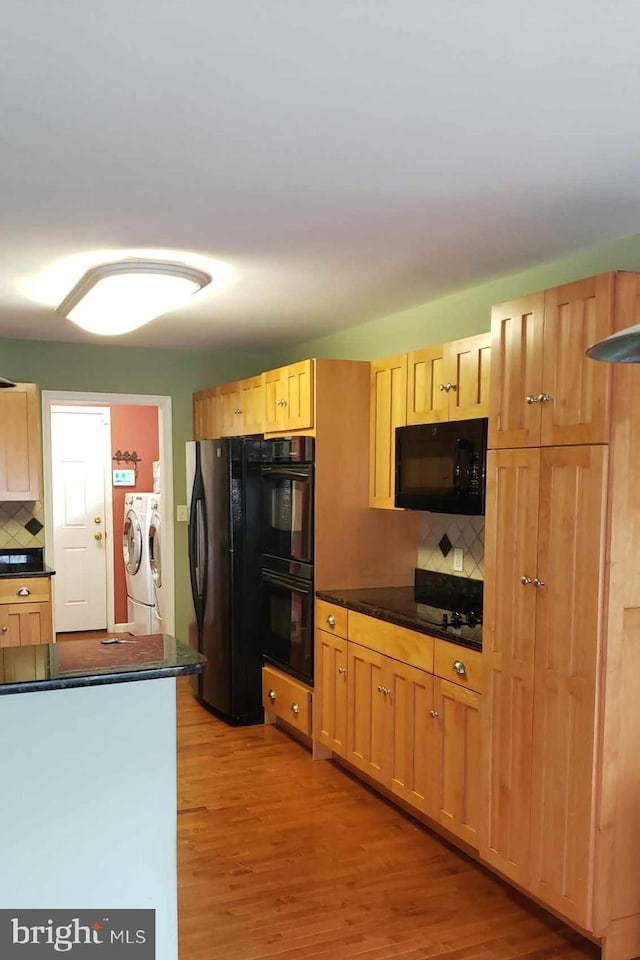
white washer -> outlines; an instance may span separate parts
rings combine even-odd
[[[157,625],[158,632],[165,633],[165,613],[163,591],[162,558],[162,535],[161,502],[159,494],[153,494],[150,499],[150,518],[148,540],[149,561],[154,591]]]
[[[134,635],[139,636],[158,632],[154,587],[149,560],[149,540],[150,504],[152,493],[132,493],[125,495],[123,534],[123,553],[126,575],[129,630]]]

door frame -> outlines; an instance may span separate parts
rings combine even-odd
[[[41,394],[43,437],[43,466],[45,526],[45,556],[53,557],[52,463],[51,454],[51,422],[50,409],[52,405],[79,404],[99,406],[107,404],[112,406],[123,405],[156,406],[158,410],[159,456],[162,465],[161,500],[161,518],[163,526],[163,589],[165,596],[165,615],[166,633],[175,635],[175,581],[174,558],[174,527],[172,523],[174,512],[172,415],[172,397],[161,396],[109,393],[93,393],[77,391],[43,390]],[[112,633],[115,629],[114,588],[113,564],[107,564],[107,630]],[[113,531],[112,500],[107,496],[107,536],[111,535],[116,550]],[[109,448],[109,482],[107,490],[111,490],[111,448]]]

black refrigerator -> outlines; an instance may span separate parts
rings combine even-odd
[[[215,713],[233,724],[262,723],[260,628],[260,469],[261,441],[255,437],[192,441],[186,444],[187,476],[189,570],[193,603],[189,634],[190,644],[208,658],[205,671],[197,677],[197,698]]]

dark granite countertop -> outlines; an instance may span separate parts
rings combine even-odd
[[[416,601],[414,585],[404,587],[385,587],[321,591],[316,594],[318,598],[355,611],[370,616],[463,646],[478,650],[482,650],[482,625],[443,628],[427,619],[431,608],[424,604]]]
[[[19,577],[50,577],[55,574],[55,570],[44,563],[44,553],[43,548],[35,547],[27,548],[0,548],[0,579],[7,579]]]
[[[130,642],[107,645],[97,638],[60,640],[55,644],[0,648],[0,695],[81,687],[182,676],[202,672],[206,658],[186,644],[167,635],[158,634],[131,638]]]

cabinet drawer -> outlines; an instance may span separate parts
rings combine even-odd
[[[264,708],[303,733],[311,735],[311,693],[310,688],[290,677],[283,674],[271,667],[265,666],[262,672],[262,695]]]
[[[436,639],[435,644],[434,673],[438,676],[478,692],[483,692],[483,661],[481,652],[469,649],[444,640]]]
[[[348,613],[347,609],[322,600],[316,600],[316,626],[321,629],[329,633],[334,634],[346,639],[348,635],[347,631],[348,617]]]
[[[348,623],[350,641],[412,666],[428,671],[433,673],[434,651],[434,638],[430,636],[349,610]]]
[[[50,601],[50,577],[35,577],[33,578],[14,578],[0,579],[0,604],[9,603],[13,604],[20,603],[38,603]],[[19,593],[26,590],[28,593]]]

